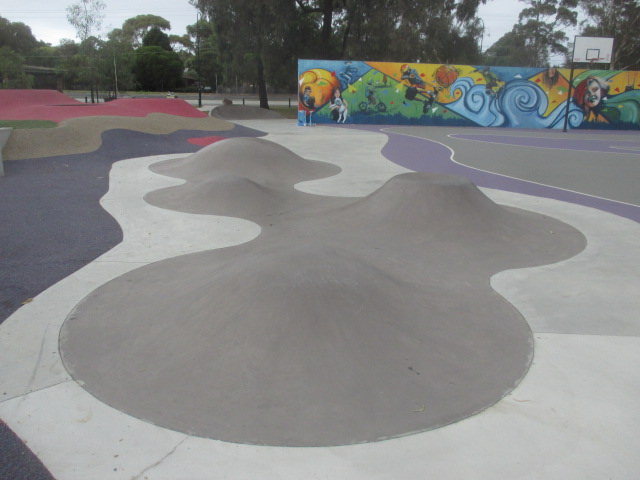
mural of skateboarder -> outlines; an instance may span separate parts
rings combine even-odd
[[[418,101],[423,103],[423,113],[427,113],[429,109],[435,101],[439,93],[439,89],[432,86],[434,90],[428,90],[427,83],[419,74],[416,69],[412,68],[407,63],[401,66],[401,79],[409,84],[408,85],[405,94],[405,99],[411,101]],[[419,94],[427,98],[424,100],[416,98]],[[407,105],[406,100],[403,104]]]
[[[346,61],[343,69],[338,75],[342,90],[346,90],[349,85],[354,83],[358,79],[360,75],[358,67],[354,66],[351,61]]]
[[[340,109],[334,88],[340,88],[342,100],[349,102],[347,123],[472,126],[545,128],[562,128],[566,117],[571,128],[600,128],[626,130],[640,128],[640,72],[621,70],[603,70],[585,69],[575,73],[570,82],[570,69],[554,67],[516,67],[477,65],[429,64],[404,62],[360,61],[347,62],[343,60],[299,60],[299,124],[304,126],[303,114],[307,111],[313,112],[313,121],[319,123],[336,123],[340,118]],[[315,97],[313,108],[309,108],[309,99],[302,98],[306,85],[311,87],[310,97]],[[341,88],[341,81],[352,81],[347,89]],[[360,75],[355,79],[348,74],[355,72],[356,66]]]
[[[499,78],[495,73],[491,71],[489,66],[485,66],[481,72],[477,71],[481,74],[485,81],[485,91],[487,95],[496,95],[501,87],[501,82]]]

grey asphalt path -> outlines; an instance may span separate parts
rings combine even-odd
[[[54,478],[34,454],[24,444],[6,425],[1,419],[0,421],[0,452],[2,452],[0,462],[0,479],[5,480],[54,480]]]

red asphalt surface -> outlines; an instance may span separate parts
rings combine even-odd
[[[151,113],[162,113],[177,116],[198,118],[207,117],[207,114],[198,110],[183,100],[177,99],[139,99],[133,98],[119,99],[104,103],[84,103],[54,90],[27,90],[9,89],[0,91],[0,120],[48,120],[58,123],[67,119],[91,116],[113,116],[144,117]]]

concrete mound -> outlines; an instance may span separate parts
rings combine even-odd
[[[380,188],[364,199],[360,203],[392,220],[400,213],[404,216],[409,216],[413,218],[424,216],[432,216],[438,218],[442,215],[463,215],[474,216],[479,214],[494,213],[500,209],[469,180],[459,176],[418,172],[412,172],[394,176]],[[388,207],[393,207],[393,211],[387,212]]]
[[[157,163],[150,168],[157,173],[193,181],[199,181],[204,177],[213,177],[225,174],[229,174],[249,177],[254,180],[258,180],[272,183],[289,183],[326,176],[328,171],[332,174],[339,173],[340,169],[331,164],[303,159],[289,150],[273,142],[259,138],[247,138],[239,137],[222,140],[203,148],[189,157]]]
[[[506,226],[503,224],[513,221],[513,216],[508,214],[504,208],[497,205],[481,192],[474,184],[464,177],[449,175],[433,174],[416,172],[397,175],[385,183],[382,187],[366,197],[350,206],[346,212],[349,216],[362,219],[368,226],[372,217],[377,218],[380,224],[386,227],[401,225],[409,229],[423,230],[431,225],[438,225],[432,232],[454,229],[472,230],[477,233],[476,229],[487,230]]]
[[[294,184],[304,180],[321,178],[339,173],[340,169],[334,165],[303,159],[292,152],[270,141],[254,138],[232,138],[215,143],[186,158],[162,162],[151,167],[157,173],[187,180],[187,184],[151,192],[144,197],[148,203],[164,208],[193,213],[227,215],[255,220],[266,215],[278,214],[318,202],[322,198],[294,190]]]
[[[101,286],[77,306],[63,326],[59,343],[66,367],[97,398],[129,414],[178,431],[238,443],[291,446],[322,446],[370,442],[436,428],[462,419],[489,407],[513,389],[527,372],[534,352],[531,331],[519,312],[490,288],[489,277],[501,270],[569,258],[585,247],[582,234],[551,218],[497,206],[465,179],[409,173],[395,178],[365,199],[326,199],[328,208],[302,206],[248,244],[164,260],[138,269]],[[218,142],[208,152],[226,152],[221,159],[201,152],[180,163],[165,163],[157,168],[191,178],[174,199],[195,206],[216,203],[246,213],[253,204],[263,202],[266,210],[294,205],[299,198],[288,193],[285,185],[313,168],[261,140],[248,142]],[[250,145],[263,147],[279,161],[266,168],[244,152]],[[258,222],[265,228],[272,219],[258,216]],[[244,176],[234,173],[239,166]]]
[[[209,115],[226,120],[256,120],[279,119],[285,118],[279,113],[275,111],[258,107],[251,106],[229,105],[223,105],[213,109]]]
[[[495,236],[504,235],[518,235],[529,231],[531,214],[499,206],[485,195],[469,180],[460,176],[415,172],[398,175],[392,178],[379,189],[368,196],[348,206],[345,210],[345,215],[370,228],[373,223],[384,229],[399,228],[410,231],[417,230],[435,237],[457,236],[462,234]]]
[[[128,413],[180,431],[233,442],[293,446],[337,445],[374,441],[448,424],[485,408],[513,388],[525,372],[531,359],[532,345],[528,327],[513,309],[495,295],[475,307],[476,293],[462,300],[458,291],[446,291],[435,277],[422,285],[411,285],[395,272],[387,272],[385,262],[361,252],[322,245],[282,246],[266,246],[229,255],[192,256],[146,267],[114,281],[80,305],[67,320],[60,340],[66,366],[96,397]]]
[[[504,269],[558,262],[567,257],[567,252],[571,250],[577,253],[584,248],[585,238],[572,227],[553,219],[529,212],[496,204],[467,179],[459,176],[413,172],[399,175],[392,178],[379,189],[368,196],[347,205],[326,216],[334,228],[372,239],[379,238],[386,244],[392,243],[398,247],[408,242],[427,250],[446,248],[446,255],[454,255],[458,260],[467,259],[473,262],[467,268],[477,268],[481,263],[491,275]],[[322,220],[314,221],[318,229],[323,229]]]
[[[234,175],[221,175],[182,187],[176,187],[151,193],[144,197],[148,203],[168,209],[191,213],[224,215],[251,219],[287,209],[290,203],[287,193],[272,187],[265,186],[247,178]]]

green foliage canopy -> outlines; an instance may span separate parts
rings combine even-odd
[[[544,67],[549,65],[551,55],[562,55],[567,56],[569,52],[569,39],[565,32],[566,28],[577,25],[577,10],[578,0],[520,0],[527,5],[520,13],[518,22],[511,31],[506,34],[487,50],[484,63],[493,65],[508,66],[521,66]]]
[[[162,31],[159,27],[153,25],[149,30],[143,39],[143,46],[158,46],[168,51],[172,51],[170,40],[168,35]]]
[[[136,50],[136,57],[134,68],[134,73],[137,80],[143,90],[154,91],[162,91],[171,90],[180,85],[183,68],[183,64],[176,52],[168,51],[158,46],[142,46]]]
[[[0,87],[8,89],[25,88],[32,88],[33,84],[33,77],[24,73],[23,67],[24,65],[24,58],[5,45],[0,48]]]
[[[33,35],[30,27],[20,22],[12,22],[0,16],[0,47],[6,47],[21,55],[26,55],[41,44]]]
[[[123,24],[121,31],[123,36],[128,39],[135,49],[136,48],[141,45],[143,39],[149,30],[154,27],[164,31],[172,29],[169,21],[160,16],[149,14],[144,15],[140,15],[127,19]]]
[[[614,38],[614,49],[613,66],[617,69],[640,70],[640,3],[636,0],[580,0],[580,4],[588,18],[581,24],[582,28],[581,34],[586,36],[609,37]]]

